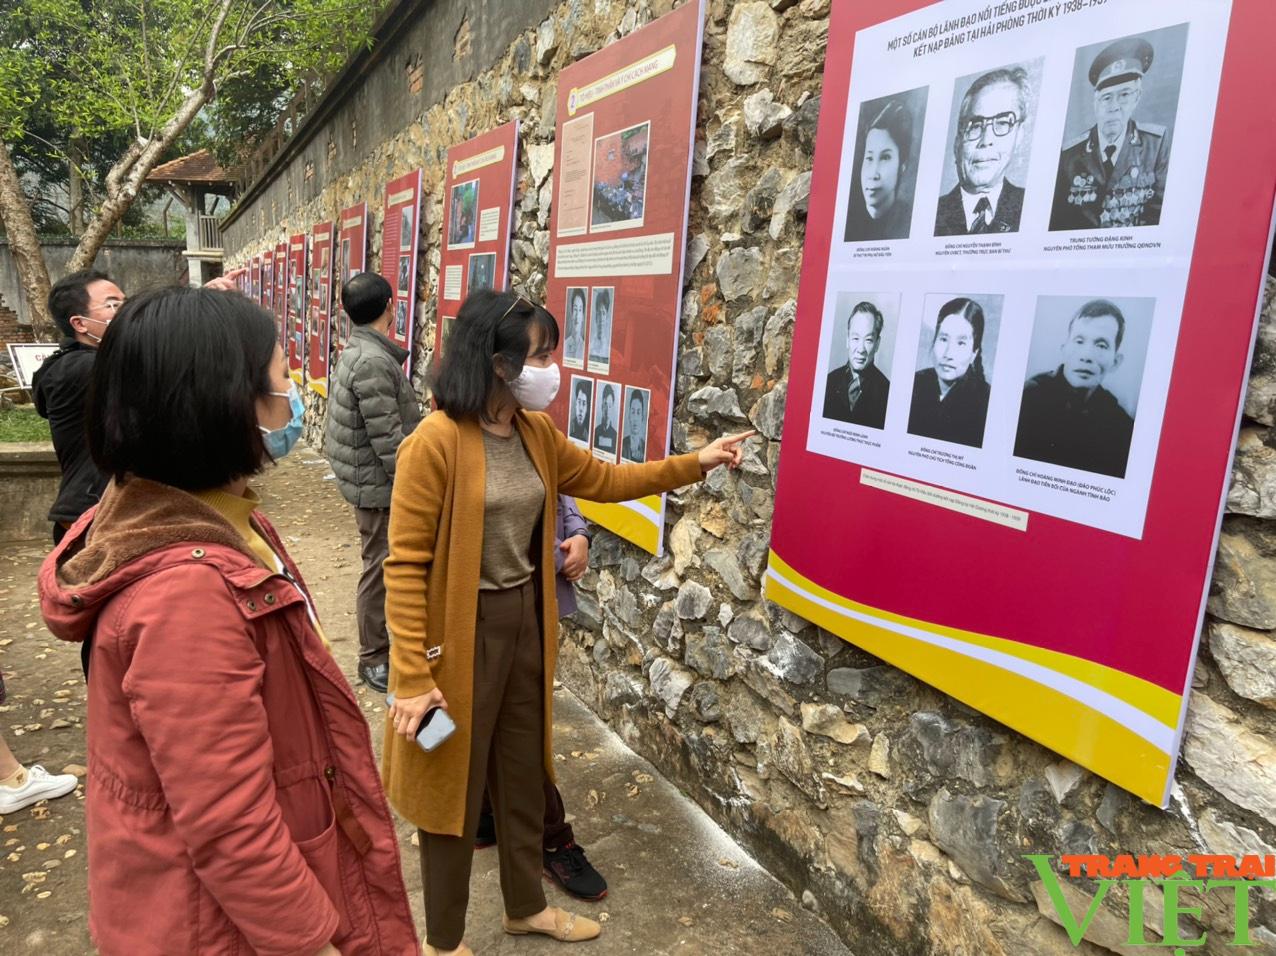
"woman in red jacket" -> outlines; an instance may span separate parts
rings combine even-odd
[[[396,838],[360,707],[326,645],[308,590],[246,481],[266,463],[287,453],[301,431],[302,402],[291,384],[270,316],[238,293],[167,289],[129,300],[104,338],[92,375],[87,430],[94,460],[113,480],[100,504],[77,521],[40,570],[44,619],[58,638],[92,642],[88,680],[88,827],[90,928],[102,956],[179,954],[419,954],[402,877]]]

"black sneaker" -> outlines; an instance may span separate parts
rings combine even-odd
[[[475,849],[485,849],[496,844],[496,833],[493,815],[489,813],[481,813],[475,840]]]
[[[382,663],[370,665],[358,664],[358,675],[362,681],[374,690],[380,693],[386,693],[388,681],[388,664]]]
[[[608,890],[606,881],[588,861],[583,849],[574,843],[569,843],[555,850],[544,850],[543,855],[544,873],[571,895],[584,901],[596,901],[606,897]]]

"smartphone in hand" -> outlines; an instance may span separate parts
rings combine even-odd
[[[418,729],[416,736],[416,741],[423,751],[430,752],[436,749],[450,737],[456,731],[456,725],[446,710],[440,707],[434,707],[426,713]],[[395,699],[394,694],[389,694],[386,699],[387,706],[393,706]]]

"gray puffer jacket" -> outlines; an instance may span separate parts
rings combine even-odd
[[[402,368],[409,352],[367,327],[355,327],[330,379],[324,452],[333,470],[341,493],[354,507],[372,509],[389,508],[397,450],[403,439],[415,429],[421,418],[419,401]]]

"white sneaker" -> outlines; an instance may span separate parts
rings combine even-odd
[[[75,790],[79,779],[73,774],[50,775],[41,765],[33,765],[27,769],[26,779],[23,785],[16,788],[0,785],[0,815],[10,814],[43,800],[65,796]]]

